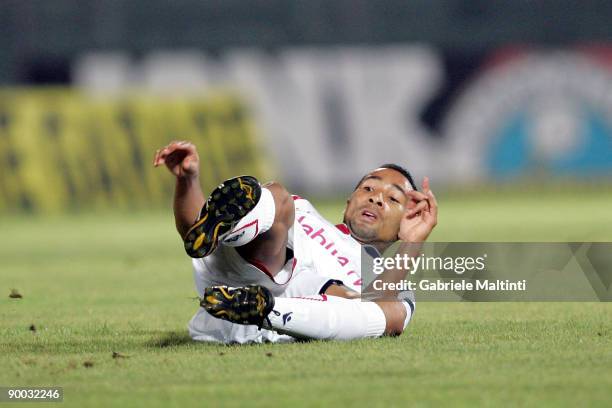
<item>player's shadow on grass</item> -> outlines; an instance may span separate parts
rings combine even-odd
[[[187,332],[179,333],[173,331],[163,333],[157,338],[147,341],[146,346],[153,348],[161,348],[176,347],[192,345],[196,345],[218,347],[220,346],[225,347],[241,347],[256,346],[260,344],[256,343],[249,343],[243,344],[233,343],[227,344],[211,343],[193,340]],[[301,344],[308,343],[316,343],[316,341],[305,339],[294,339],[296,340],[290,344],[301,343]]]
[[[178,333],[173,331],[171,331],[162,334],[158,337],[147,342],[146,345],[153,348],[162,348],[175,347],[187,345],[196,343],[189,335],[187,332]]]

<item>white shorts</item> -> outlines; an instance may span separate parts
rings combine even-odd
[[[307,296],[322,293],[335,281],[317,274],[310,268],[304,267],[296,268],[292,258],[273,279],[261,269],[243,259],[236,251],[234,247],[220,245],[214,253],[203,259],[193,259],[194,280],[198,296],[203,297],[204,288],[217,285],[225,285],[234,287],[255,284],[267,287],[275,297],[292,297]],[[250,343],[294,341],[292,337],[285,335],[281,335],[273,331],[258,328],[252,325],[240,325],[216,318],[208,314],[203,308],[199,309],[188,324],[190,335],[194,340],[227,343]]]

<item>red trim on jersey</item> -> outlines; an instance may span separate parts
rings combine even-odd
[[[297,258],[293,257],[293,263],[291,273],[288,278],[286,282],[280,283],[275,280],[274,277],[267,268],[264,263],[256,259],[245,259],[248,263],[256,267],[257,268],[265,274],[276,284],[281,285],[285,285],[290,281],[293,276],[293,274],[295,267],[297,263]]]
[[[265,265],[261,261],[254,259],[249,259],[251,260],[247,260],[247,262],[261,270],[261,271],[267,275],[274,281],[273,275],[271,274]]]
[[[336,228],[346,235],[350,235],[350,231],[347,225],[343,223],[342,224],[338,224],[337,223]]]
[[[292,197],[294,201],[299,199],[303,199],[301,196],[297,195],[292,195]]]

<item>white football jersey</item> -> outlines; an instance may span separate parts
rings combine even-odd
[[[305,241],[301,245],[309,247],[309,251],[303,251],[312,256],[309,260],[314,272],[321,276],[342,281],[348,288],[361,293],[361,255],[362,245],[350,235],[350,231],[346,225],[342,224],[335,225],[326,220],[312,205],[309,201],[294,195],[295,213],[294,229],[301,229],[302,234],[294,234],[294,237]]]

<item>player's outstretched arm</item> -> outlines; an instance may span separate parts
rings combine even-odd
[[[197,219],[205,200],[201,187],[199,177],[199,157],[195,145],[186,141],[175,141],[156,151],[153,162],[153,166],[157,167],[164,164],[168,169],[176,178],[176,182],[173,207],[177,231],[183,239],[189,229]]]

